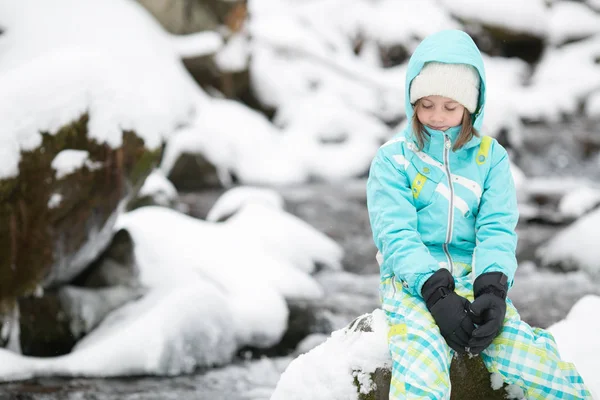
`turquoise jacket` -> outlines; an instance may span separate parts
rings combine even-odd
[[[441,266],[453,272],[453,262],[471,264],[474,278],[485,272],[500,271],[507,275],[511,286],[517,266],[516,253],[517,236],[515,230],[518,219],[516,195],[507,152],[498,142],[489,137],[475,137],[455,153],[451,148],[459,133],[460,127],[451,128],[445,132],[427,129],[431,135],[421,152],[417,147],[412,131],[412,124],[408,124],[406,129],[381,146],[372,162],[367,183],[367,205],[375,243],[383,259],[380,266],[382,278],[395,275],[412,294],[420,296],[423,283]],[[485,77],[483,61],[480,52],[470,37],[462,31],[446,30],[429,36],[417,48],[409,61],[406,79],[406,112],[409,122],[413,115],[409,92],[410,84],[427,62],[458,63],[470,64],[478,70],[481,80],[479,104],[473,116],[475,128],[479,131],[483,122],[485,99]]]

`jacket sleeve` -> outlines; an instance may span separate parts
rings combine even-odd
[[[475,221],[476,237],[476,246],[474,252],[474,278],[486,272],[501,272],[508,276],[509,288],[512,284],[517,267],[516,253],[517,237],[515,229],[519,218],[515,186],[510,168],[510,164],[507,151],[495,141],[493,151],[492,164],[485,181],[478,214]]]
[[[383,256],[384,265],[390,265],[395,275],[402,280],[409,291],[414,295],[421,297],[421,289],[424,283],[439,267],[438,263],[424,244],[417,229],[417,214],[408,178],[402,166],[389,159],[380,148],[372,163],[367,182],[367,206],[375,244]]]

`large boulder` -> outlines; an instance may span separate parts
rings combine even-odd
[[[144,141],[131,131],[124,131],[121,147],[113,148],[88,136],[87,132],[88,114],[52,134],[42,133],[42,143],[32,151],[21,151],[18,176],[0,180],[0,247],[3,251],[0,261],[0,304],[5,311],[12,308],[17,298],[35,293],[41,289],[56,286],[68,282],[77,275],[107,247],[113,235],[113,227],[116,217],[158,161],[161,149],[151,150],[144,145]]]
[[[388,400],[392,363],[387,345],[387,325],[383,311],[377,309],[373,313],[360,316],[343,329],[334,332],[326,342],[295,359],[281,376],[271,400],[294,400],[298,399],[325,400],[347,399],[368,400]],[[480,357],[469,358],[460,356],[453,359],[450,373],[452,388],[451,399],[470,400],[486,399],[490,400],[510,398],[510,389],[493,390],[491,376]]]

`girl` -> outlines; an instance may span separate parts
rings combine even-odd
[[[480,137],[478,133],[483,121],[486,88],[483,61],[475,44],[465,32],[451,30],[436,33],[425,39],[416,49],[409,62],[406,79],[406,110],[409,126],[381,147],[373,160],[367,184],[367,203],[374,239],[379,251],[382,305],[389,323],[389,345],[393,360],[390,399],[448,399],[450,395],[449,367],[454,352],[481,355],[488,370],[501,375],[506,383],[520,386],[528,399],[592,399],[573,364],[561,361],[553,337],[547,332],[524,323],[506,295],[512,285],[517,263],[515,255],[517,240],[515,229],[518,218],[516,197],[507,151],[491,137]]]

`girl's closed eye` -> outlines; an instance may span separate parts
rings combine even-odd
[[[445,107],[447,111],[452,111],[456,110],[457,107],[456,106],[450,107],[447,106]]]
[[[433,108],[433,105],[431,104],[422,104],[422,107],[425,109],[429,109]]]

